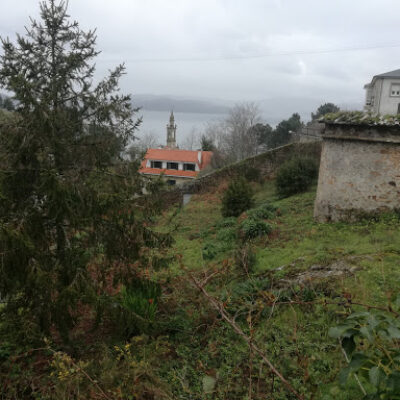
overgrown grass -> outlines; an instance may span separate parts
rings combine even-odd
[[[224,262],[229,269],[222,278],[209,282],[208,290],[225,304],[228,310],[248,333],[248,314],[257,315],[254,321],[254,338],[265,350],[285,376],[293,383],[297,390],[316,399],[361,399],[362,395],[353,377],[346,388],[339,387],[336,377],[344,361],[338,346],[327,334],[329,327],[336,324],[348,310],[334,305],[323,305],[324,302],[332,303],[349,294],[357,302],[373,305],[386,304],[389,298],[400,291],[400,232],[398,215],[392,213],[354,223],[340,223],[320,224],[313,220],[315,189],[282,200],[276,195],[273,181],[254,185],[255,203],[253,210],[269,201],[278,208],[276,216],[266,216],[265,221],[274,228],[270,234],[252,239],[252,249],[257,257],[254,269],[246,276],[243,270],[235,269],[234,255],[241,241],[234,234],[244,219],[257,212],[250,210],[235,220],[224,220],[220,214],[220,194],[194,196],[189,204],[168,221],[166,215],[159,223],[163,229],[176,227],[174,253],[182,255],[182,263],[191,271],[219,268]],[[186,377],[198,391],[202,391],[202,377],[211,374],[217,382],[212,395],[202,395],[206,399],[245,398],[250,365],[248,349],[226,324],[222,323],[207,329],[206,334],[197,333],[191,345],[188,337],[181,337],[180,346],[182,358],[180,366],[187,369]],[[354,268],[355,273],[309,282],[305,285],[281,286],[280,279],[289,279],[314,267],[326,268],[335,261],[342,261]],[[255,358],[252,365],[261,375],[256,378],[260,393],[274,393],[274,399],[288,399],[288,394],[278,382],[272,390],[270,373]],[[316,301],[319,305],[303,306],[277,306],[271,310],[268,299],[306,301]],[[213,257],[203,258],[202,253],[208,244],[217,249]],[[186,272],[178,269],[177,264],[172,268],[173,274],[185,280]],[[202,374],[197,367],[199,363],[204,367]],[[189,307],[183,299],[181,307]]]
[[[205,289],[220,302],[246,335],[250,336],[297,391],[308,400],[361,400],[363,396],[354,377],[350,376],[347,387],[340,387],[336,376],[346,363],[337,342],[328,335],[329,328],[337,325],[353,310],[362,309],[347,302],[384,306],[400,291],[400,232],[398,215],[392,213],[354,223],[318,224],[312,219],[315,189],[284,199],[277,199],[273,182],[252,184],[255,194],[255,206],[237,218],[222,218],[220,211],[221,192],[195,195],[185,208],[170,208],[156,223],[156,229],[163,232],[171,231],[175,241],[169,253],[177,256],[175,262],[166,270],[157,271],[151,278],[157,283],[155,293],[142,290],[132,292],[124,309],[131,311],[125,319],[129,339],[98,347],[84,344],[74,360],[62,352],[47,356],[49,363],[42,359],[43,369],[37,373],[35,357],[30,365],[16,363],[9,357],[13,349],[5,342],[0,347],[0,359],[10,359],[0,365],[0,372],[9,379],[8,384],[15,388],[35,387],[36,398],[99,398],[99,390],[79,368],[83,368],[101,387],[110,398],[199,399],[205,400],[258,399],[290,400],[294,399],[268,368],[191,283],[191,274],[201,281],[208,280]],[[244,240],[240,230],[243,222],[253,218],[263,221],[272,228],[272,232]],[[311,270],[329,271],[331,263],[341,261],[353,269],[353,273],[315,278],[310,275],[308,280],[298,281],[299,274],[310,274]],[[128,330],[139,321],[146,322],[145,329]],[[38,380],[48,391],[36,389]],[[9,389],[9,395],[1,395],[6,399],[16,398]],[[273,212],[263,212],[273,203]],[[10,379],[8,372],[11,368],[13,373]]]

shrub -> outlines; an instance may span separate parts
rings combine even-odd
[[[216,238],[218,242],[231,243],[236,239],[236,229],[231,227],[232,228],[223,228],[217,231]]]
[[[237,217],[243,212],[247,210],[252,207],[253,203],[253,193],[251,188],[244,178],[241,177],[231,182],[224,194],[222,201],[222,207],[221,212],[224,217]]]
[[[271,225],[263,221],[258,219],[248,218],[242,222],[240,226],[240,230],[244,239],[247,240],[255,238],[259,236],[265,235],[270,233],[272,229]]]
[[[258,207],[249,211],[248,212],[247,214],[249,218],[258,219],[267,219],[271,218],[275,216],[277,210],[276,206],[270,203],[266,202]]]
[[[236,217],[230,217],[222,219],[220,222],[219,221],[216,225],[217,228],[225,228],[232,227],[236,226],[237,222],[237,221]]]
[[[306,158],[295,158],[283,164],[281,168],[278,171],[276,179],[276,187],[278,195],[282,197],[287,197],[294,194],[306,191],[314,181],[318,173],[318,167],[314,159]]]
[[[217,246],[213,243],[209,242],[204,245],[202,251],[202,256],[204,260],[211,260],[215,258],[218,252],[218,250]]]
[[[398,317],[400,301],[400,296],[396,301],[388,306],[388,311],[368,311],[352,312],[341,325],[329,329],[329,336],[339,341],[349,363],[339,374],[340,385],[345,389],[349,376],[356,375],[362,383],[368,382],[372,390],[366,398],[371,399],[390,400],[399,399],[400,389],[400,350],[399,346],[400,332],[400,323]]]

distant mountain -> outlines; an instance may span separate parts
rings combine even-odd
[[[162,95],[140,94],[133,96],[133,103],[135,107],[140,107],[145,111],[155,111],[168,112],[172,110],[178,113],[207,114],[217,114],[226,115],[235,102],[227,100],[213,100],[198,98],[187,98],[170,95]],[[263,121],[275,126],[281,121],[288,118],[294,113],[299,113],[304,122],[311,120],[311,113],[316,111],[319,106],[327,101],[319,99],[311,98],[278,97],[254,101],[259,107]],[[333,98],[331,101],[338,105],[341,109],[348,110],[362,110],[363,103],[355,101],[346,103],[335,102]]]
[[[139,94],[133,96],[133,103],[135,107],[140,107],[144,110],[153,111],[173,111],[185,113],[194,113],[217,114],[226,114],[230,110],[228,106],[220,104],[217,102],[199,99],[193,99],[169,96]]]

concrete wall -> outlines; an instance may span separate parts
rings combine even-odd
[[[351,127],[331,126],[325,131],[321,157],[318,186],[314,212],[315,218],[320,221],[332,221],[354,219],[363,214],[379,212],[385,210],[400,208],[400,128],[389,128]]]

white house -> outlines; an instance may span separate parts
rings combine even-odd
[[[366,100],[364,110],[383,115],[389,114],[391,115],[396,114],[400,114],[400,69],[377,75],[375,75],[370,83],[365,85],[366,93]]]
[[[160,149],[148,149],[146,154],[141,164],[139,172],[150,177],[156,177],[162,175],[169,185],[180,184],[196,178],[199,173],[210,164],[213,153],[210,151],[202,151],[180,150],[176,144],[176,131],[177,127],[175,123],[173,112],[171,111],[170,122],[167,126],[167,146]]]

